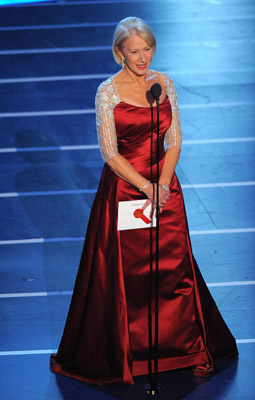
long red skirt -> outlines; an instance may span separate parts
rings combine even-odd
[[[117,231],[117,216],[118,202],[144,198],[143,194],[117,176],[105,165],[92,209],[82,256],[64,332],[57,355],[51,355],[51,371],[87,382],[100,384],[113,383],[122,383],[133,384],[133,376],[148,374],[148,361],[151,356],[149,351],[150,335],[149,310],[154,311],[154,300],[153,289],[155,262],[155,228],[151,228]],[[181,368],[208,362],[220,357],[230,357],[238,354],[235,341],[218,310],[216,305],[200,273],[192,253],[181,187],[175,173],[171,182],[171,195],[159,219],[159,353],[159,371]],[[154,342],[154,321],[152,317],[152,342]]]

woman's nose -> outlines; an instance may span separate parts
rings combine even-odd
[[[140,54],[140,59],[143,63],[144,62],[146,58],[145,57],[144,53],[142,51]]]

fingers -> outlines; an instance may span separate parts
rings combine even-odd
[[[155,211],[155,216],[157,219],[156,204],[153,204],[153,206],[150,214],[150,218],[151,220],[154,213]],[[162,207],[159,207],[159,214],[161,214],[163,212],[164,206],[160,206]]]
[[[143,212],[151,203],[152,202],[148,199],[144,204],[141,209]]]
[[[151,203],[151,207],[149,217],[151,220],[154,214],[156,218],[157,216],[156,207],[157,209],[157,207],[155,203]],[[164,207],[164,205],[160,206],[159,207],[159,213],[160,215],[163,211]]]
[[[156,209],[156,204],[153,203],[151,207],[150,215],[149,216],[151,220]]]
[[[170,196],[170,192],[169,192],[165,190],[164,190],[163,194],[161,191],[159,194],[159,207],[164,207],[168,200],[169,200]]]

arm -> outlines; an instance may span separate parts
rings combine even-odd
[[[172,79],[166,74],[161,74],[163,79],[168,97],[171,104],[172,114],[172,120],[171,125],[165,134],[166,152],[165,158],[160,177],[159,182],[160,184],[169,185],[171,181],[173,174],[179,158],[181,149],[182,141],[182,137],[181,124],[179,116],[179,111],[177,95]]]
[[[159,184],[161,184],[169,186],[170,183],[178,161],[180,154],[180,149],[176,147],[172,147],[166,150],[166,151],[164,163],[161,172],[159,180]]]
[[[142,188],[149,181],[145,178],[139,173],[136,170],[128,160],[127,160],[122,156],[118,153],[117,155],[106,161],[106,162],[113,172],[121,178],[138,189]]]
[[[166,152],[164,161],[163,165],[159,179],[159,185],[160,213],[161,213],[166,202],[161,202],[161,200],[166,193],[168,194],[168,199],[170,196],[170,190],[163,189],[161,185],[165,185],[169,186],[179,158],[181,149],[182,141],[182,136],[181,125],[179,115],[179,110],[178,106],[177,95],[172,79],[166,74],[161,73],[161,76],[165,85],[167,94],[171,105],[172,115],[172,119],[171,124],[167,131],[165,135],[166,148]],[[149,200],[144,204],[143,209],[150,205],[150,201]],[[155,203],[151,210],[151,217],[155,209]]]

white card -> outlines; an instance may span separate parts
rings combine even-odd
[[[119,231],[123,230],[138,229],[154,227],[156,226],[156,222],[155,211],[151,220],[149,216],[151,209],[151,204],[146,208],[143,213],[139,212],[139,211],[147,200],[145,199],[141,199],[143,200],[123,201],[118,203],[118,226],[117,228]]]

